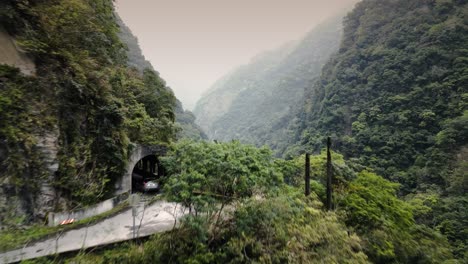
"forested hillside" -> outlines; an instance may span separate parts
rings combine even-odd
[[[118,34],[119,38],[122,42],[122,43],[126,45],[127,53],[126,51],[127,56],[127,60],[128,66],[135,68],[142,72],[146,69],[154,70],[151,64],[145,57],[139,45],[138,39],[133,34],[130,28],[126,26],[122,19],[118,14],[119,13],[114,12],[115,18],[120,30]]]
[[[331,54],[337,51],[342,29],[342,17],[338,16],[318,26],[310,32],[300,41],[287,44],[276,50],[267,52],[254,58],[250,64],[241,67],[220,80],[200,99],[195,108],[194,112],[197,118],[196,122],[205,130],[210,139],[226,141],[236,139],[259,146],[268,145],[279,152],[284,151],[290,138],[294,133],[294,127],[288,127],[289,122],[301,108],[304,102],[304,89],[309,86],[312,81],[319,76],[321,68],[329,58]]]
[[[314,29],[301,41],[261,55],[217,82],[198,103],[196,110],[199,125],[208,128],[210,138],[237,141],[211,142],[176,138],[203,138],[203,134],[193,123],[194,115],[184,111],[170,89],[142,55],[136,39],[115,14],[112,0],[52,0],[30,1],[4,0],[0,2],[0,41],[9,45],[0,52],[0,250],[21,248],[21,255],[34,240],[63,235],[63,229],[45,228],[41,222],[49,212],[87,206],[112,195],[115,183],[123,173],[135,143],[164,145],[169,152],[158,160],[165,174],[160,180],[161,195],[152,198],[176,203],[185,215],[175,216],[176,211],[162,209],[157,212],[174,218],[173,229],[147,238],[36,259],[28,263],[438,263],[449,264],[468,263],[468,78],[468,3],[464,0],[362,0],[344,19],[336,18]],[[305,195],[304,169],[310,172],[310,195]],[[332,152],[324,151],[326,137],[332,137]],[[274,147],[244,145],[239,141]],[[6,60],[4,50],[14,51]],[[333,192],[328,201],[327,187]],[[334,180],[327,181],[330,172]],[[37,228],[48,231],[36,233]]]
[[[36,71],[34,75],[25,75],[16,68],[5,64],[0,66],[0,225],[6,227],[44,219],[46,212],[94,203],[113,193],[114,181],[122,175],[133,143],[166,145],[175,139],[176,131],[174,109],[177,100],[156,72],[150,69],[140,71],[127,67],[126,49],[119,38],[119,28],[116,22],[112,0],[77,0],[59,1],[47,0],[43,1],[1,1],[0,6],[0,23],[10,37],[35,63]]]
[[[411,201],[426,208],[416,211],[417,220],[432,226],[448,236],[459,257],[467,253],[468,172],[467,168],[468,112],[468,25],[467,21],[468,7],[466,1],[439,0],[435,1],[423,0],[402,1],[386,0],[381,1],[364,0],[345,19],[344,37],[338,54],[324,67],[320,79],[307,90],[307,100],[297,136],[300,140],[295,147],[289,148],[290,153],[318,151],[323,147],[325,137],[332,136],[335,148],[346,157],[371,168],[388,179],[401,183],[400,194],[405,196]]]
[[[117,23],[120,27],[119,36],[120,40],[127,46],[127,62],[129,67],[135,68],[142,73],[147,69],[153,71],[158,75],[160,73],[156,72],[150,62],[146,60],[138,43],[138,39],[132,34],[131,30],[127,27],[119,16],[115,13]],[[177,139],[185,138],[189,138],[197,140],[206,139],[207,137],[200,127],[196,124],[194,115],[189,110],[184,110],[181,102],[177,98],[174,111],[176,119],[175,118],[177,129]],[[169,87],[165,88],[173,92]],[[164,82],[161,78],[161,82],[164,83]]]

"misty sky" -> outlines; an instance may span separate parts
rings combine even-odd
[[[275,48],[286,42],[300,38],[315,25],[344,7],[356,2],[356,0],[116,0],[116,7],[117,11],[125,23],[139,39],[139,43],[145,56],[171,87],[186,109],[192,109],[201,94],[211,86],[215,81],[234,68],[249,61],[253,57],[262,51]]]

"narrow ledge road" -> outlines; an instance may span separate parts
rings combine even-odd
[[[120,213],[94,224],[77,229],[67,231],[45,240],[28,245],[22,248],[6,252],[0,254],[0,263],[12,263],[35,258],[67,252],[79,250],[133,239],[133,222],[132,209],[128,209]],[[174,227],[175,220],[181,217],[185,212],[181,206],[175,203],[171,203],[164,201],[157,201],[149,205],[145,205],[145,203],[140,203],[137,208],[137,214],[135,220],[135,229],[136,237],[145,237],[153,234],[170,230]]]

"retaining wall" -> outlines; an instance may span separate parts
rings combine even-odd
[[[125,193],[104,201],[89,207],[83,209],[66,212],[58,212],[56,213],[52,212],[48,214],[48,226],[55,226],[59,225],[62,221],[72,219],[76,221],[95,216],[101,214],[110,210],[122,202],[128,199],[128,193]]]

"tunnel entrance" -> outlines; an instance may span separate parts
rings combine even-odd
[[[132,181],[131,188],[132,193],[139,192],[147,193],[150,192],[156,192],[160,191],[161,179],[163,175],[163,170],[160,164],[158,157],[155,155],[148,155],[138,161],[135,165],[132,172],[131,181]]]
[[[138,188],[133,188],[137,182],[145,179],[151,177],[155,178],[160,181],[164,173],[163,166],[160,166],[159,158],[165,156],[167,152],[167,147],[163,145],[144,145],[132,144],[132,149],[126,167],[125,173],[115,183],[115,188],[114,195],[119,195],[127,193],[133,193]],[[132,181],[135,177],[135,183]]]

